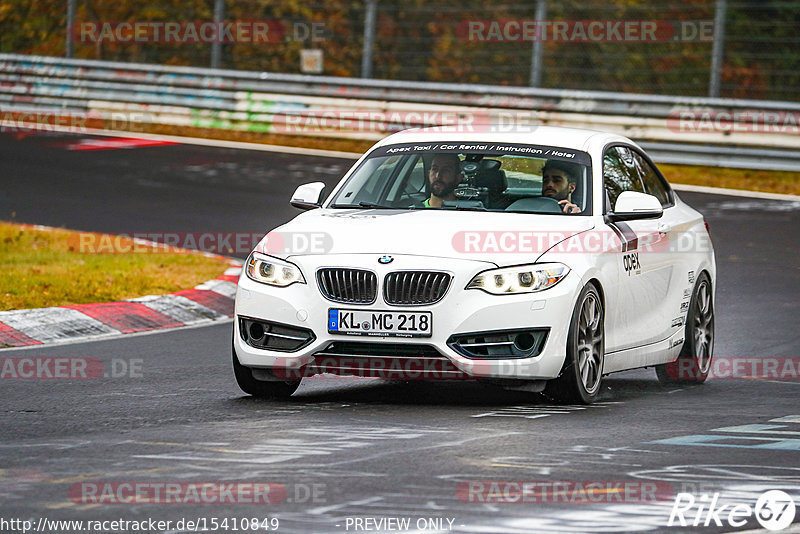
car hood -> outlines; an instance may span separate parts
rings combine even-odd
[[[316,209],[307,212],[268,233],[255,249],[260,252],[286,259],[296,256],[324,254],[347,254],[410,255],[475,260],[493,263],[499,266],[533,262],[551,247],[575,234],[594,228],[593,218],[584,216],[431,210],[333,209]]]

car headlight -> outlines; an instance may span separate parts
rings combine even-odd
[[[555,285],[567,275],[570,270],[567,266],[557,263],[532,265],[495,269],[480,273],[471,280],[466,289],[479,289],[495,295],[530,293],[546,290]]]
[[[248,277],[254,281],[274,286],[285,287],[295,283],[306,283],[304,278],[299,268],[294,264],[274,258],[255,252],[253,252],[248,258],[245,271]]]

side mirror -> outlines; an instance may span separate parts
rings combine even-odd
[[[660,218],[663,214],[663,209],[660,202],[655,196],[633,191],[625,191],[620,194],[615,204],[614,211],[606,214],[606,219],[610,222]]]
[[[292,196],[290,203],[292,206],[301,209],[308,210],[321,207],[321,203],[324,197],[325,184],[320,181],[301,185],[297,188]]]

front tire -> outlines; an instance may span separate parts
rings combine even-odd
[[[711,361],[713,356],[714,334],[714,315],[711,280],[705,272],[700,274],[690,301],[690,306],[685,325],[685,341],[678,358],[674,361],[656,366],[656,372],[659,382],[663,385],[667,386],[701,384],[707,379],[711,366]]]
[[[234,348],[232,348],[232,358],[234,373],[238,385],[243,392],[256,397],[270,399],[282,399],[289,398],[298,388],[300,384],[301,380],[283,381],[264,381],[255,379],[252,374],[251,369],[242,365],[239,361]]]
[[[567,340],[567,354],[564,365],[559,376],[546,384],[545,395],[564,403],[592,404],[597,398],[600,390],[604,360],[604,312],[603,303],[598,290],[594,285],[588,284],[580,294],[572,315]]]

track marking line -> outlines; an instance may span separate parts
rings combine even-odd
[[[136,133],[137,138],[156,141],[169,141],[180,144],[206,146],[220,148],[228,148],[303,155],[328,157],[342,159],[358,159],[363,154],[351,152],[328,150],[244,142],[189,137],[146,133]],[[102,130],[87,128],[80,133],[84,135],[91,135],[129,138],[132,132],[109,130]],[[49,132],[68,133],[72,134],[76,133],[71,128],[58,126],[54,126]],[[38,130],[35,126],[29,130]],[[24,124],[18,128],[25,128]]]
[[[135,137],[121,137],[114,139],[107,140],[86,138],[82,139],[75,143],[71,143],[66,146],[67,150],[76,151],[85,151],[104,150],[125,149],[146,147],[171,145],[177,143],[164,140],[152,139],[147,139]]]

